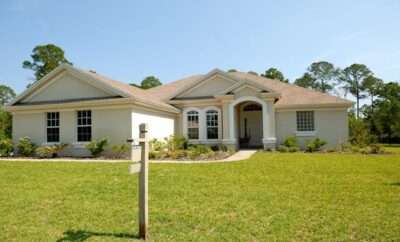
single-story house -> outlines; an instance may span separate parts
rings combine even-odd
[[[19,138],[27,136],[38,145],[61,143],[71,144],[65,152],[69,155],[82,156],[89,155],[84,145],[92,140],[105,137],[113,144],[123,144],[130,138],[138,138],[138,127],[140,123],[147,123],[150,129],[149,134],[151,138],[162,139],[171,135],[183,135],[193,144],[224,145],[238,148],[253,147],[261,147],[272,150],[289,136],[297,136],[301,144],[312,138],[318,137],[328,142],[328,146],[335,146],[348,140],[348,126],[347,109],[352,106],[352,102],[338,97],[244,72],[227,72],[215,69],[204,75],[195,75],[146,90],[113,80],[90,70],[82,70],[66,64],[62,64],[43,78],[36,82],[11,102],[6,108],[13,116],[13,141],[17,142]]]

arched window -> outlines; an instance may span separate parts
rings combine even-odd
[[[190,111],[188,112],[187,113],[187,131],[188,139],[199,139],[199,112],[195,111]]]
[[[214,110],[208,110],[206,113],[206,119],[207,135],[207,139],[218,139],[218,111]]]

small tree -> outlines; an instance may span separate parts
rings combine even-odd
[[[274,67],[267,69],[264,74],[261,74],[261,76],[272,79],[274,79],[287,83],[290,81],[288,79],[284,77],[283,73],[276,68],[272,68]]]
[[[48,44],[44,45],[39,45],[34,48],[31,55],[32,61],[25,60],[23,63],[23,68],[30,69],[34,71],[36,81],[42,78],[47,74],[63,63],[72,64],[66,59],[64,55],[64,51],[59,47],[53,44]]]
[[[108,140],[105,138],[103,138],[97,141],[98,140],[95,140],[91,141],[90,143],[85,146],[90,152],[91,152],[92,156],[96,157],[101,154],[104,150],[108,143]]]
[[[0,85],[0,106],[1,106],[11,101],[16,95],[13,89],[8,86],[4,85]]]
[[[162,85],[162,84],[159,79],[154,76],[149,76],[145,78],[141,83],[141,88],[146,89],[147,89]]]

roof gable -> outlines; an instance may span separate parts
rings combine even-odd
[[[113,97],[130,97],[131,95],[127,92],[113,87],[108,84],[67,64],[62,64],[44,77],[41,80],[37,81],[22,93],[14,99],[10,106],[18,103],[22,103],[58,101],[62,100],[75,99],[106,98]]]

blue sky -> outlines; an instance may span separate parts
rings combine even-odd
[[[18,92],[22,91],[33,76],[33,72],[22,68],[23,60],[28,59],[34,46],[47,43],[53,43],[62,47],[66,53],[66,57],[78,67],[94,69],[98,72],[124,82],[140,82],[145,76],[152,75],[159,77],[162,82],[168,82],[193,74],[205,73],[214,68],[226,69],[235,68],[244,71],[252,70],[261,72],[270,67],[277,67],[292,80],[302,75],[309,64],[315,61],[327,60],[342,68],[355,62],[366,64],[376,75],[387,81],[400,81],[400,0],[355,1],[234,1],[230,0],[198,1],[44,1],[12,1],[2,0],[0,4],[0,82],[10,86]]]

